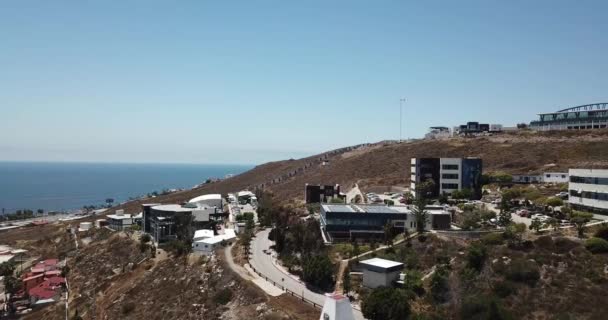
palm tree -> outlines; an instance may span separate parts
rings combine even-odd
[[[417,231],[420,235],[425,232],[425,228],[428,220],[428,213],[426,210],[426,199],[419,197],[416,201],[413,210],[414,217],[416,224],[416,229]]]

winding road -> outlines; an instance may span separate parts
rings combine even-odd
[[[289,273],[276,265],[276,254],[269,249],[274,243],[267,238],[271,229],[266,229],[257,233],[255,238],[251,241],[251,250],[250,265],[258,272],[270,280],[292,292],[305,298],[319,305],[323,306],[325,299],[324,295],[309,290],[304,283],[300,281],[297,277]],[[354,319],[361,320],[365,319],[359,310],[353,309]],[[273,254],[268,254],[264,252],[265,250]]]

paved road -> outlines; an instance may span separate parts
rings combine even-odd
[[[251,255],[250,263],[256,270],[273,281],[283,286],[289,290],[317,304],[323,306],[325,299],[325,295],[313,292],[307,289],[305,285],[297,279],[297,277],[286,274],[284,270],[279,269],[273,262],[274,257],[263,252],[264,249],[268,250],[273,243],[272,241],[268,240],[268,235],[271,229],[266,229],[256,234],[256,236],[251,242]],[[355,319],[360,320],[364,319],[360,311],[353,309]]]

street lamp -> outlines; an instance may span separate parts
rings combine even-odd
[[[405,98],[401,98],[400,101],[400,105],[399,122],[400,130],[399,141],[401,144],[402,140],[402,108],[404,101],[405,103]]]

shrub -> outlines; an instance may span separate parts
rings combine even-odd
[[[132,312],[135,308],[136,307],[135,303],[131,302],[126,302],[128,303],[123,304],[121,308],[121,313],[122,311],[123,315],[127,315]]]
[[[511,282],[507,281],[496,281],[493,286],[493,290],[496,295],[501,298],[504,298],[510,295],[514,292],[515,292],[515,287]]]
[[[487,256],[487,251],[484,245],[478,242],[474,242],[469,248],[467,254],[467,263],[470,268],[480,271],[483,267],[485,260]]]
[[[396,320],[407,319],[411,313],[410,307],[408,301],[408,297],[405,291],[401,289],[389,288],[385,287],[381,287],[374,290],[364,298],[362,305],[362,313],[367,319],[374,320]]]
[[[601,238],[608,241],[608,225],[601,225],[598,230],[594,233],[594,237],[599,238]]]
[[[513,260],[509,266],[506,272],[506,278],[512,281],[525,283],[533,287],[540,278],[540,274],[538,266],[534,262],[527,260]]]
[[[230,302],[233,296],[232,292],[229,288],[225,288],[215,293],[214,297],[214,301],[218,304],[225,305]]]
[[[500,307],[495,299],[491,299],[484,296],[477,297],[470,297],[463,302],[461,312],[461,319],[490,319],[495,320],[510,319],[511,317],[507,312]]]
[[[484,235],[481,239],[482,243],[486,245],[500,245],[504,243],[504,238],[502,233],[491,233]]]
[[[604,253],[608,252],[608,243],[605,239],[594,237],[592,237],[586,241],[585,246],[589,251],[595,254],[598,253]]]

